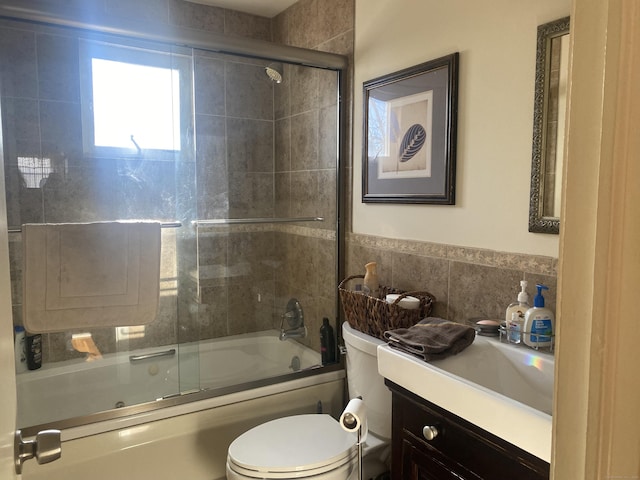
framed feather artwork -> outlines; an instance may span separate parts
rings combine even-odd
[[[364,110],[362,200],[366,203],[412,203],[455,205],[455,181],[457,109],[459,56],[457,52],[450,55],[364,82],[363,87]]]

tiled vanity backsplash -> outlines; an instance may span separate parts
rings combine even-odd
[[[415,290],[426,290],[437,298],[432,315],[463,323],[477,317],[504,319],[506,307],[516,300],[520,280],[528,280],[528,292],[532,303],[536,284],[541,282],[550,288],[545,294],[546,306],[555,312],[557,289],[557,258],[550,257],[502,252],[484,249],[454,246],[417,241],[393,239],[351,233],[347,238],[346,275],[364,274],[364,264],[371,261],[378,262],[379,283],[408,291]]]

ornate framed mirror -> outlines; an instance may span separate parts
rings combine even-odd
[[[532,158],[529,227],[529,232],[558,234],[559,230],[563,159],[563,152],[569,56],[569,40],[570,18],[567,17],[538,26],[537,43]]]

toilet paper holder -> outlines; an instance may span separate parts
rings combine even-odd
[[[366,439],[368,428],[367,429],[366,409],[361,395],[350,400],[340,417],[339,421],[342,428],[349,432],[357,432],[358,462],[358,480],[363,480],[363,461],[362,457],[363,451],[363,445]]]

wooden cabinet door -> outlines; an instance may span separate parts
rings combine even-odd
[[[488,432],[392,383],[387,381],[392,391],[392,480],[420,479],[433,480],[445,479],[484,480],[549,480],[549,464]],[[426,439],[425,434],[425,426],[436,428],[436,435],[432,438]]]
[[[425,453],[423,448],[418,448],[408,440],[404,438],[402,452],[402,469],[401,478],[415,480],[477,480],[480,478],[470,472],[459,470],[453,471],[447,461],[431,454]]]

